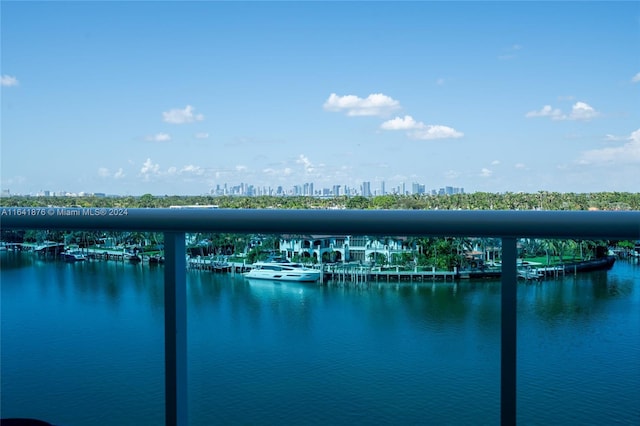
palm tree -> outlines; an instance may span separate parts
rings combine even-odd
[[[544,239],[542,240],[541,241],[541,246],[542,248],[545,252],[547,260],[547,266],[551,265],[550,259],[557,251],[557,247],[556,240],[550,239]]]
[[[573,253],[573,257],[575,257],[575,249],[577,248],[577,244],[574,240],[570,239],[566,239],[568,240],[560,240],[559,243],[559,251],[560,259],[561,263],[564,263],[564,256],[565,252],[570,251],[574,252]]]

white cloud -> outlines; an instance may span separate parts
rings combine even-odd
[[[125,176],[124,172],[122,168],[119,168],[116,172],[112,174],[110,170],[108,168],[104,167],[100,167],[98,170],[98,175],[103,178],[108,178],[112,177],[116,179],[120,179],[124,177]]]
[[[15,86],[19,85],[19,82],[16,77],[8,75],[5,74],[0,77],[0,85],[3,86],[8,87]]]
[[[584,102],[578,101],[572,107],[570,114],[565,114],[558,108],[553,108],[549,105],[545,105],[541,110],[535,111],[531,111],[525,114],[525,117],[529,118],[538,117],[549,117],[553,120],[578,120],[587,121],[600,115],[592,106]]]
[[[411,116],[405,114],[404,118],[399,117],[395,117],[395,118],[382,123],[381,129],[388,130],[402,130],[415,129],[424,127],[424,124],[416,122]]]
[[[182,174],[191,174],[200,176],[204,174],[205,172],[200,166],[192,165],[188,165],[184,167],[180,170],[181,175]]]
[[[633,83],[637,83],[640,82],[640,72],[639,72],[634,76],[633,76],[631,80]]]
[[[578,160],[578,163],[587,165],[596,164],[623,164],[636,163],[640,164],[640,128],[636,130],[626,139],[629,142],[617,147],[606,147],[606,148],[590,150],[582,153]]]
[[[349,116],[382,116],[387,115],[392,111],[400,108],[399,102],[386,95],[380,93],[376,94],[371,94],[364,99],[354,95],[339,96],[334,93],[332,93],[323,105],[324,110],[335,112],[345,112]]]
[[[500,161],[498,160],[493,160],[491,163],[491,165],[499,165],[500,163]]]
[[[493,172],[489,169],[485,168],[483,168],[480,173],[480,176],[483,177],[488,177],[492,176]]]
[[[210,137],[209,133],[203,132],[198,132],[200,133],[197,133],[193,136],[197,139],[206,139]]]
[[[161,170],[160,165],[154,162],[149,158],[146,159],[140,170],[139,176],[143,178],[144,181],[149,181],[153,178],[160,178],[168,180],[182,178],[188,181],[195,177],[207,176],[208,172],[200,166],[191,164],[180,167],[172,166],[169,167],[165,170]],[[115,175],[122,174],[122,168]]]
[[[303,164],[306,173],[312,173],[315,169],[312,163],[307,157],[302,154],[301,154],[296,161],[297,164]]]
[[[234,167],[237,172],[244,172],[248,170],[248,168],[246,166],[242,165],[238,165]]]
[[[445,79],[443,78],[438,78],[436,81],[436,85],[441,86],[445,84]]]
[[[190,123],[196,121],[202,121],[205,117],[201,114],[194,114],[194,109],[191,105],[187,105],[184,109],[172,109],[166,112],[162,113],[163,117],[163,121],[174,124],[179,124]]]
[[[263,173],[269,176],[276,177],[285,177],[293,175],[293,171],[290,167],[286,167],[281,170],[276,169],[272,168],[267,168],[262,170]]]
[[[279,172],[275,169],[271,168],[266,168],[262,170],[263,173],[269,175],[275,175]]]
[[[169,134],[165,133],[156,133],[158,134],[147,136],[146,139],[147,141],[160,142],[168,141],[171,140],[171,136]]]
[[[567,119],[572,120],[583,120],[587,121],[599,115],[599,113],[595,111],[596,110],[585,102],[577,102],[573,105],[572,110]]]
[[[513,166],[517,169],[522,169],[526,168],[526,165],[523,163],[517,163]]]
[[[441,125],[428,125],[423,128],[417,130],[409,134],[412,138],[424,140],[438,139],[453,138],[459,138],[465,135],[464,134],[450,127]]]
[[[545,105],[541,110],[537,111],[530,111],[524,116],[528,118],[535,117],[550,117],[553,119],[558,119],[562,116],[562,112],[558,109],[554,109],[549,105]]]
[[[608,141],[618,141],[625,140],[628,138],[624,137],[621,137],[610,134],[606,134],[603,140]]]
[[[463,136],[464,134],[450,127],[441,125],[427,125],[422,122],[418,122],[413,119],[413,117],[407,115],[402,118],[398,117],[382,123],[380,127],[385,130],[413,130],[406,134],[411,138],[424,140],[450,138],[458,138]]]
[[[149,180],[151,176],[155,176],[160,174],[160,168],[159,164],[155,163],[153,163],[151,159],[147,158],[142,167],[140,170],[140,174],[145,180]]]

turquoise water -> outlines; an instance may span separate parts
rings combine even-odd
[[[363,288],[249,281],[239,275],[188,272],[189,424],[499,424],[500,283],[490,281],[427,284],[376,284]],[[40,260],[30,255],[2,252],[0,276],[1,316],[0,412],[3,417],[34,416],[61,425],[127,424],[155,425],[164,423],[163,310],[163,267],[96,261],[75,264]],[[619,260],[611,271],[569,276],[535,285],[518,284],[518,420],[523,424],[640,424],[640,266]]]

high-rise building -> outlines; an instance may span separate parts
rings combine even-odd
[[[313,183],[305,183],[303,188],[303,192],[302,195],[309,196],[313,196],[314,194]]]
[[[425,193],[425,186],[424,184],[414,183],[412,185],[412,194],[420,195]]]
[[[362,196],[367,197],[371,197],[372,193],[371,195],[370,182],[368,181],[366,181],[362,183],[362,188],[361,192]]]

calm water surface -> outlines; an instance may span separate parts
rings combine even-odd
[[[188,272],[189,424],[499,424],[500,284],[492,281],[426,284],[373,284],[367,289],[249,281],[238,275]],[[73,264],[40,260],[27,254],[1,253],[0,283],[1,317],[0,412],[3,417],[26,416],[45,419],[63,426],[105,424],[156,425],[164,423],[163,310],[163,268],[98,261]],[[611,271],[569,276],[535,285],[518,284],[518,421],[523,424],[640,424],[640,266],[619,260]]]

